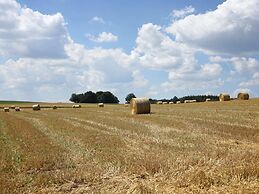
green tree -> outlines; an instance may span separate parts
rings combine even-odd
[[[172,98],[172,102],[176,103],[179,99],[175,96]]]
[[[91,92],[93,91],[89,91],[83,94],[77,94],[73,93],[70,99],[70,101],[77,103],[95,103],[99,102],[106,103],[118,103],[119,101],[117,97],[110,92],[108,91],[105,92],[101,91],[96,92],[98,93]]]
[[[137,97],[133,94],[135,93],[130,93],[126,96],[125,100],[127,100],[125,101],[129,103],[132,98],[136,98]]]
[[[97,97],[95,93],[91,91],[89,91],[85,93],[80,100],[80,103],[96,103],[97,101]]]
[[[76,103],[80,103],[78,102],[80,101],[78,95],[74,93],[73,93],[70,98],[69,100],[72,102]]]
[[[99,92],[96,92],[97,99],[97,103],[102,103],[103,99],[103,93],[105,92],[101,91],[97,91]]]
[[[111,93],[112,92],[107,91],[105,92],[97,92],[97,102],[102,103],[117,103],[119,102],[118,98]]]

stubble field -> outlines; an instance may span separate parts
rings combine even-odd
[[[248,101],[215,102],[169,105],[151,105],[152,114],[146,115],[131,115],[129,108],[122,105],[107,105],[103,108],[99,108],[95,105],[83,105],[82,109],[60,108],[56,110],[46,109],[35,111],[24,109],[20,112],[11,111],[7,114],[0,109],[0,193],[259,193],[259,99],[252,99]]]

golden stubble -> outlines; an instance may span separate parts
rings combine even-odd
[[[23,109],[21,104],[21,112],[0,113],[0,162],[1,168],[0,175],[0,189],[4,193],[140,193],[259,193],[259,98],[246,101],[215,102],[182,104],[152,105],[152,114],[131,115],[130,109],[121,105],[106,105],[101,109],[94,105],[82,105],[82,109],[60,108],[53,110],[49,108],[44,108],[40,111],[34,112],[29,109]]]

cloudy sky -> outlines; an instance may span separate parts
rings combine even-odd
[[[133,92],[139,97],[143,96],[157,98],[201,94],[217,94],[221,92],[228,92],[234,97],[238,91],[248,91],[252,97],[259,97],[259,0],[215,0],[211,1],[197,0],[162,0],[141,0],[137,1],[127,0],[97,0],[93,1],[77,0],[0,0],[0,100],[66,101],[67,102],[72,93],[81,93],[87,91],[109,90],[119,97],[122,102],[128,93]]]

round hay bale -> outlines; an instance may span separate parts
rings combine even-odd
[[[163,104],[168,104],[168,102],[163,102]]]
[[[11,109],[15,109],[15,105],[13,105],[9,108]]]
[[[98,105],[96,106],[100,107],[104,107],[104,103],[98,103]]]
[[[133,114],[149,114],[151,111],[151,107],[149,99],[145,98],[132,98],[130,102],[131,112]]]
[[[52,108],[54,109],[52,110],[56,110],[57,108],[57,106],[55,104]]]
[[[15,107],[15,111],[17,112],[20,111],[20,107]]]
[[[72,108],[81,108],[81,105],[73,105]]]
[[[32,106],[32,109],[35,111],[39,111],[41,109],[39,104],[36,104]]]
[[[239,92],[237,98],[240,100],[249,100],[249,94],[248,93],[244,93],[240,92],[240,94]]]
[[[212,99],[208,98],[204,101],[208,102],[211,101],[211,100]]]
[[[169,102],[169,104],[174,104],[174,102]]]
[[[181,101],[177,101],[176,104],[181,104]]]
[[[219,96],[219,100],[222,101],[230,101],[230,95],[226,93],[221,93]]]
[[[124,107],[129,107],[129,105],[130,104],[126,103],[125,102]]]
[[[4,107],[4,112],[9,112],[9,107]]]
[[[163,104],[163,102],[161,101],[157,101],[157,104]]]

